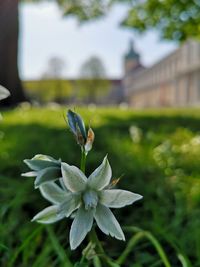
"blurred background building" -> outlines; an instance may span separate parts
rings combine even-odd
[[[200,104],[200,43],[195,41],[188,41],[173,52],[155,64],[148,68],[144,66],[141,62],[139,53],[135,50],[133,41],[130,41],[128,50],[123,59],[124,71],[124,77],[113,79],[107,77],[105,69],[100,59],[96,57],[92,57],[86,62],[81,67],[80,77],[75,79],[64,79],[59,75],[55,76],[53,71],[53,77],[48,72],[48,76],[43,76],[41,80],[37,81],[25,81],[24,86],[29,97],[41,103],[52,102],[64,103],[85,104],[93,103],[100,105],[117,105],[126,102],[131,106],[139,108],[154,107],[180,107],[195,106]]]
[[[125,74],[123,82],[126,98],[129,104],[132,106],[141,108],[146,107],[162,107],[195,106],[200,104],[200,43],[195,41],[187,41],[186,43],[151,67],[146,69],[141,66],[138,53],[137,55],[132,47],[129,52],[125,57]]]

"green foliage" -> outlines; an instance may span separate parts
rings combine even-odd
[[[200,0],[146,0],[142,1],[118,0],[103,0],[99,1],[95,0],[86,1],[72,0],[55,0],[60,7],[65,16],[72,15],[82,22],[101,17],[107,14],[111,7],[112,6],[117,3],[126,4],[128,13],[122,24],[131,28],[132,28],[140,33],[150,29],[154,29],[159,30],[162,38],[178,41],[183,41],[190,38],[200,38],[200,33],[199,29],[200,21]]]
[[[200,263],[200,224],[199,219],[200,213],[199,206],[200,202],[199,195],[200,166],[199,162],[200,150],[198,143],[198,136],[200,132],[200,110],[171,110],[140,112],[127,111],[116,109],[97,109],[93,112],[85,109],[76,109],[86,119],[87,125],[92,122],[96,137],[92,156],[88,154],[87,176],[98,166],[105,154],[106,147],[115,178],[121,177],[120,188],[127,189],[144,195],[144,200],[137,203],[132,207],[116,210],[114,212],[121,225],[135,226],[147,230],[140,235],[153,234],[154,239],[141,238],[134,247],[124,262],[123,266],[145,267],[156,266],[163,266],[163,259],[174,267],[179,266],[199,267]],[[54,267],[63,266],[70,267],[69,259],[74,262],[81,258],[81,249],[85,247],[88,242],[84,242],[80,250],[72,253],[69,250],[69,243],[66,241],[71,223],[65,220],[61,223],[48,227],[39,226],[30,221],[35,214],[47,206],[47,202],[43,200],[37,191],[33,192],[33,180],[20,177],[20,173],[28,170],[22,163],[24,158],[29,158],[38,153],[50,155],[56,159],[61,158],[71,164],[79,165],[79,146],[74,148],[74,139],[67,128],[63,116],[67,109],[59,109],[31,108],[24,106],[3,113],[4,120],[1,125],[0,144],[0,173],[5,175],[0,180],[0,266],[5,267],[49,266]],[[118,259],[124,248],[124,243],[100,235],[100,239],[104,241],[103,245],[107,253],[114,258]],[[161,154],[162,164],[155,156],[155,150],[166,141],[170,142],[170,148],[166,154]],[[139,128],[142,134],[140,142],[132,142],[129,130],[131,124]],[[132,233],[126,235],[127,241],[131,240]],[[160,244],[161,249],[159,254],[156,248]]]
[[[57,79],[58,80],[54,79],[55,80],[48,80],[30,81],[26,81],[24,82],[24,86],[26,93],[30,99],[38,101],[41,103],[47,103],[45,102],[55,101],[60,102],[67,101],[71,96],[72,98],[73,89],[73,85],[70,81]]]
[[[106,79],[102,78],[93,78],[89,79],[81,78],[75,81],[59,80],[50,80],[28,81],[24,81],[24,85],[25,91],[29,98],[34,101],[38,101],[40,103],[46,103],[55,101],[60,103],[64,103],[68,102],[71,98],[76,98],[81,101],[95,102],[100,99],[107,93],[111,86],[110,82]]]
[[[83,22],[88,20],[93,19],[100,17],[106,13],[110,6],[110,1],[100,0],[78,1],[80,0],[57,0],[58,4],[59,4],[63,11],[64,15],[71,15],[76,16],[79,20]]]
[[[87,79],[82,78],[78,80],[77,80],[75,85],[77,90],[77,98],[81,100],[86,101],[89,103],[95,103],[102,99],[103,98],[111,87],[111,86],[110,82],[106,79],[99,78],[95,78]]]
[[[166,39],[179,41],[183,41],[189,38],[200,38],[200,33],[199,29],[200,21],[200,0],[189,0],[191,1],[183,0],[178,1],[176,0],[146,0],[144,1],[135,1],[132,6],[129,10],[127,18],[124,20],[123,25],[133,28],[139,32],[143,32],[149,29],[157,29],[161,32],[161,37]]]

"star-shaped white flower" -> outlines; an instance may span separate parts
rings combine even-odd
[[[94,221],[95,220],[99,228],[106,234],[121,240],[125,240],[124,234],[118,222],[109,208],[120,208],[130,204],[142,198],[142,196],[128,191],[116,189],[109,189],[109,185],[111,180],[112,172],[110,165],[106,156],[101,165],[87,178],[83,172],[75,166],[71,166],[66,163],[61,163],[62,181],[62,188],[54,182],[43,183],[39,188],[43,196],[54,205],[45,209],[36,215],[33,220],[42,223],[52,223],[69,216],[75,211],[75,215],[70,232],[70,243],[71,249],[76,249],[81,243],[91,229]]]

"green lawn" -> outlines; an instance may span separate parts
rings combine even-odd
[[[134,226],[144,229],[153,235],[164,249],[170,265],[165,265],[151,242],[146,237],[138,242],[127,258],[123,266],[134,267],[160,267],[164,266],[179,267],[200,267],[200,125],[200,109],[187,110],[137,111],[113,109],[97,109],[92,111],[87,109],[77,108],[77,110],[94,129],[96,137],[93,150],[88,156],[87,169],[87,175],[97,167],[107,153],[113,170],[113,177],[117,178],[121,176],[120,187],[144,195],[143,200],[130,207],[113,211],[123,226]],[[7,111],[2,114],[4,118],[0,126],[0,229],[0,267],[69,267],[68,258],[74,262],[80,258],[81,249],[87,244],[87,239],[78,250],[70,253],[68,241],[69,227],[71,223],[70,218],[47,227],[29,221],[39,211],[49,204],[41,197],[38,191],[33,189],[33,178],[23,178],[19,174],[27,170],[22,160],[31,157],[38,153],[50,155],[72,164],[79,165],[80,158],[79,148],[65,123],[64,116],[66,109],[62,108],[30,108],[26,105],[11,111]],[[104,248],[110,256],[117,258],[125,247],[124,242],[117,241],[98,232],[99,237],[103,242]],[[140,133],[139,139],[134,136],[130,137],[129,128],[134,125],[136,134]],[[131,233],[126,233],[127,240],[131,239]]]

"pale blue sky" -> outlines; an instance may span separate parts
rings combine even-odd
[[[96,21],[90,22],[80,26],[76,20],[72,18],[63,18],[60,11],[56,5],[52,3],[41,3],[39,4],[21,4],[20,11],[21,34],[20,39],[21,44],[20,49],[20,74],[23,79],[38,79],[45,72],[48,60],[54,56],[61,57],[66,63],[66,67],[63,73],[64,77],[68,77],[73,78],[78,76],[81,64],[93,55],[99,56],[102,60],[106,68],[107,73],[109,77],[121,77],[123,74],[123,55],[127,52],[129,41],[132,37],[135,42],[135,48],[140,53],[143,64],[149,66],[157,61],[173,50],[176,46],[172,43],[160,41],[157,32],[150,32],[142,36],[138,36],[132,31],[118,26],[120,22],[126,13],[125,6],[115,6],[107,17]]]

